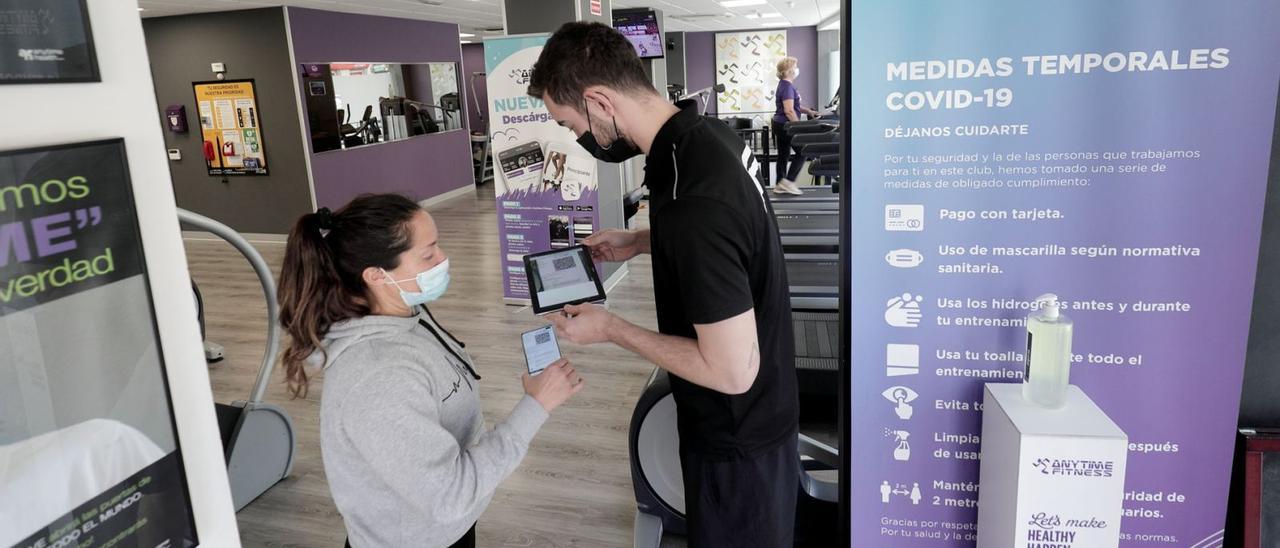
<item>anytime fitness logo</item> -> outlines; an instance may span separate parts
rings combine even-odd
[[[19,49],[17,53],[20,58],[25,61],[62,61],[65,59],[64,54],[64,50],[60,49]]]
[[[1108,478],[1114,475],[1114,461],[1108,461],[1041,458],[1032,462],[1032,466],[1045,475],[1077,477],[1095,477]]]
[[[518,85],[526,85],[530,81],[531,69],[525,68],[516,68],[511,70],[510,76]]]

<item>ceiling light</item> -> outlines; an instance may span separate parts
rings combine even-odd
[[[746,15],[746,18],[751,19],[758,19],[779,18],[783,15],[777,12],[765,13],[756,12],[751,14]]]
[[[145,11],[145,8],[139,7],[138,6],[137,11],[140,12]]]
[[[459,34],[460,38],[470,38],[475,36],[474,34],[462,32]]]
[[[722,7],[729,8],[743,7],[766,4],[768,0],[726,0],[719,2]]]
[[[460,43],[463,44],[468,44],[473,43],[473,41],[463,39],[465,40],[460,40]]]

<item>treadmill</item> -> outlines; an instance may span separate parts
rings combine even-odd
[[[826,185],[807,185],[800,187],[804,195],[769,193],[769,200],[776,209],[787,209],[791,210],[802,209],[809,209],[839,211],[839,195],[833,191],[833,187]]]
[[[779,208],[774,211],[784,251],[789,252],[830,253],[838,253],[840,220],[838,209],[787,209]]]

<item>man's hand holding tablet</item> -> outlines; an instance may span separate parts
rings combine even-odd
[[[624,262],[640,254],[649,252],[649,236],[648,231],[636,231],[612,229],[608,229],[596,233],[582,241],[590,250],[592,258],[596,260],[611,262]]]
[[[601,343],[609,341],[610,324],[615,316],[600,306],[589,304],[568,305],[563,308],[563,314],[549,316],[557,331],[570,341],[576,344],[584,345]]]

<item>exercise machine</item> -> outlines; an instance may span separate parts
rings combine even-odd
[[[270,380],[279,344],[278,308],[275,283],[267,263],[248,241],[229,227],[207,217],[178,208],[178,217],[182,224],[214,234],[229,243],[243,255],[253,268],[261,284],[267,304],[267,343],[259,371],[248,399],[227,404],[215,403],[234,506],[238,512],[291,473],[296,451],[296,436],[291,418],[282,408],[264,402],[265,393]],[[199,321],[203,327],[203,309],[201,305]],[[193,289],[202,305],[197,288]]]
[[[806,185],[799,187],[803,193],[802,195],[771,193],[769,199],[776,209],[793,210],[805,209],[818,210],[839,211],[839,197],[830,185]]]
[[[633,413],[629,435],[629,452],[637,509],[633,530],[633,547],[638,548],[658,548],[665,533],[686,534],[684,489],[678,447],[676,408],[667,373],[655,367]],[[816,431],[807,429],[803,417],[798,449],[803,469],[797,480],[798,497],[795,547],[834,547],[838,531],[838,472],[840,457],[833,428],[822,427]]]
[[[700,115],[704,115],[709,104],[711,93],[723,93],[726,89],[723,84],[716,84],[716,85],[705,88],[681,95],[676,101],[697,98],[701,101]]]
[[[840,217],[838,210],[824,209],[790,209],[790,204],[775,205],[774,213],[783,246],[785,252],[838,253]]]

